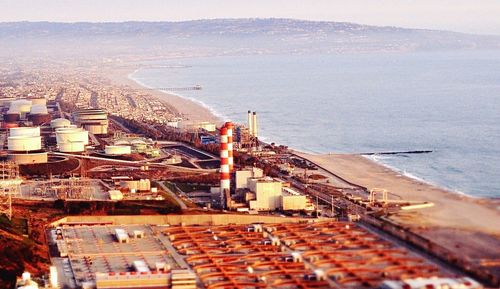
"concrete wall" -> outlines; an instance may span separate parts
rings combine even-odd
[[[249,215],[239,214],[214,214],[212,215],[205,214],[201,215],[142,215],[120,216],[68,216],[52,223],[51,226],[57,226],[64,223],[103,223],[110,222],[114,224],[124,225],[129,224],[140,224],[163,225],[169,224],[172,225],[215,225],[238,224],[248,224],[260,222],[265,223],[290,223],[316,221],[315,219],[295,218],[287,218],[272,216]]]

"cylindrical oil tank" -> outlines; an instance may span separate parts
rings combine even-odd
[[[32,99],[28,99],[32,102],[33,105],[42,105],[46,106],[47,102],[48,101],[44,98],[30,98]]]
[[[4,120],[7,122],[12,122],[19,121],[20,117],[20,113],[18,112],[12,112],[8,111],[4,116]]]
[[[12,161],[18,164],[30,164],[43,163],[47,163],[48,159],[48,157],[47,152],[40,152],[38,153],[20,153],[8,154],[7,158],[11,161]]]
[[[98,135],[102,135],[107,134],[108,126],[107,124],[83,124],[83,126],[85,129],[93,134]]]
[[[12,101],[10,108],[11,109],[16,110],[16,109],[21,113],[29,113],[31,110],[32,102],[27,100],[17,100],[13,102]]]
[[[8,149],[12,151],[33,151],[40,150],[41,148],[41,136],[12,136],[8,137]]]
[[[58,143],[59,151],[62,152],[69,153],[82,152],[85,150],[85,146],[84,142],[68,142],[66,143]]]
[[[30,114],[48,114],[48,111],[46,105],[42,104],[35,104],[31,106]]]
[[[105,146],[105,154],[110,155],[124,155],[131,154],[131,147],[129,146]]]
[[[58,119],[53,119],[50,124],[51,127],[55,129],[60,128],[68,127],[71,123],[68,119],[60,118],[56,118]]]
[[[76,120],[100,120],[107,119],[107,113],[104,111],[100,109],[86,109],[88,110],[83,110],[74,112],[73,115]]]
[[[29,119],[32,123],[34,125],[41,125],[50,122],[51,118],[51,115],[49,114],[30,114]]]
[[[9,130],[9,135],[12,136],[40,136],[40,127],[14,127]]]
[[[56,139],[58,144],[72,142],[82,142],[86,145],[90,144],[89,143],[88,132],[80,128],[59,128],[57,129],[56,130]]]

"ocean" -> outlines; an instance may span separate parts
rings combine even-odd
[[[130,78],[150,87],[183,87],[201,85],[203,90],[178,92],[183,96],[206,106],[223,119],[246,123],[246,110],[258,111],[261,139],[286,145],[302,151],[316,153],[355,153],[424,150],[432,150],[427,154],[376,155],[371,158],[404,174],[454,191],[476,197],[500,197],[500,51],[462,51],[458,52],[374,53],[364,54],[278,55],[226,56],[206,58],[192,58],[147,62],[148,66],[133,73]]]

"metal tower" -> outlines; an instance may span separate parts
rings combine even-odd
[[[5,214],[11,221],[12,217],[12,195],[19,195],[20,191],[20,184],[23,182],[19,176],[19,169],[18,165],[12,162],[0,162],[0,214]]]

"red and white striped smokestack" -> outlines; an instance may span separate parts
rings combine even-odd
[[[220,131],[220,189],[221,197],[224,198],[225,189],[230,190],[230,173],[228,155],[228,131],[226,127],[222,127]]]
[[[233,149],[233,129],[234,127],[232,122],[227,122],[225,123],[225,127],[227,130],[227,137],[228,153],[228,157],[229,171],[232,172],[234,168]]]

